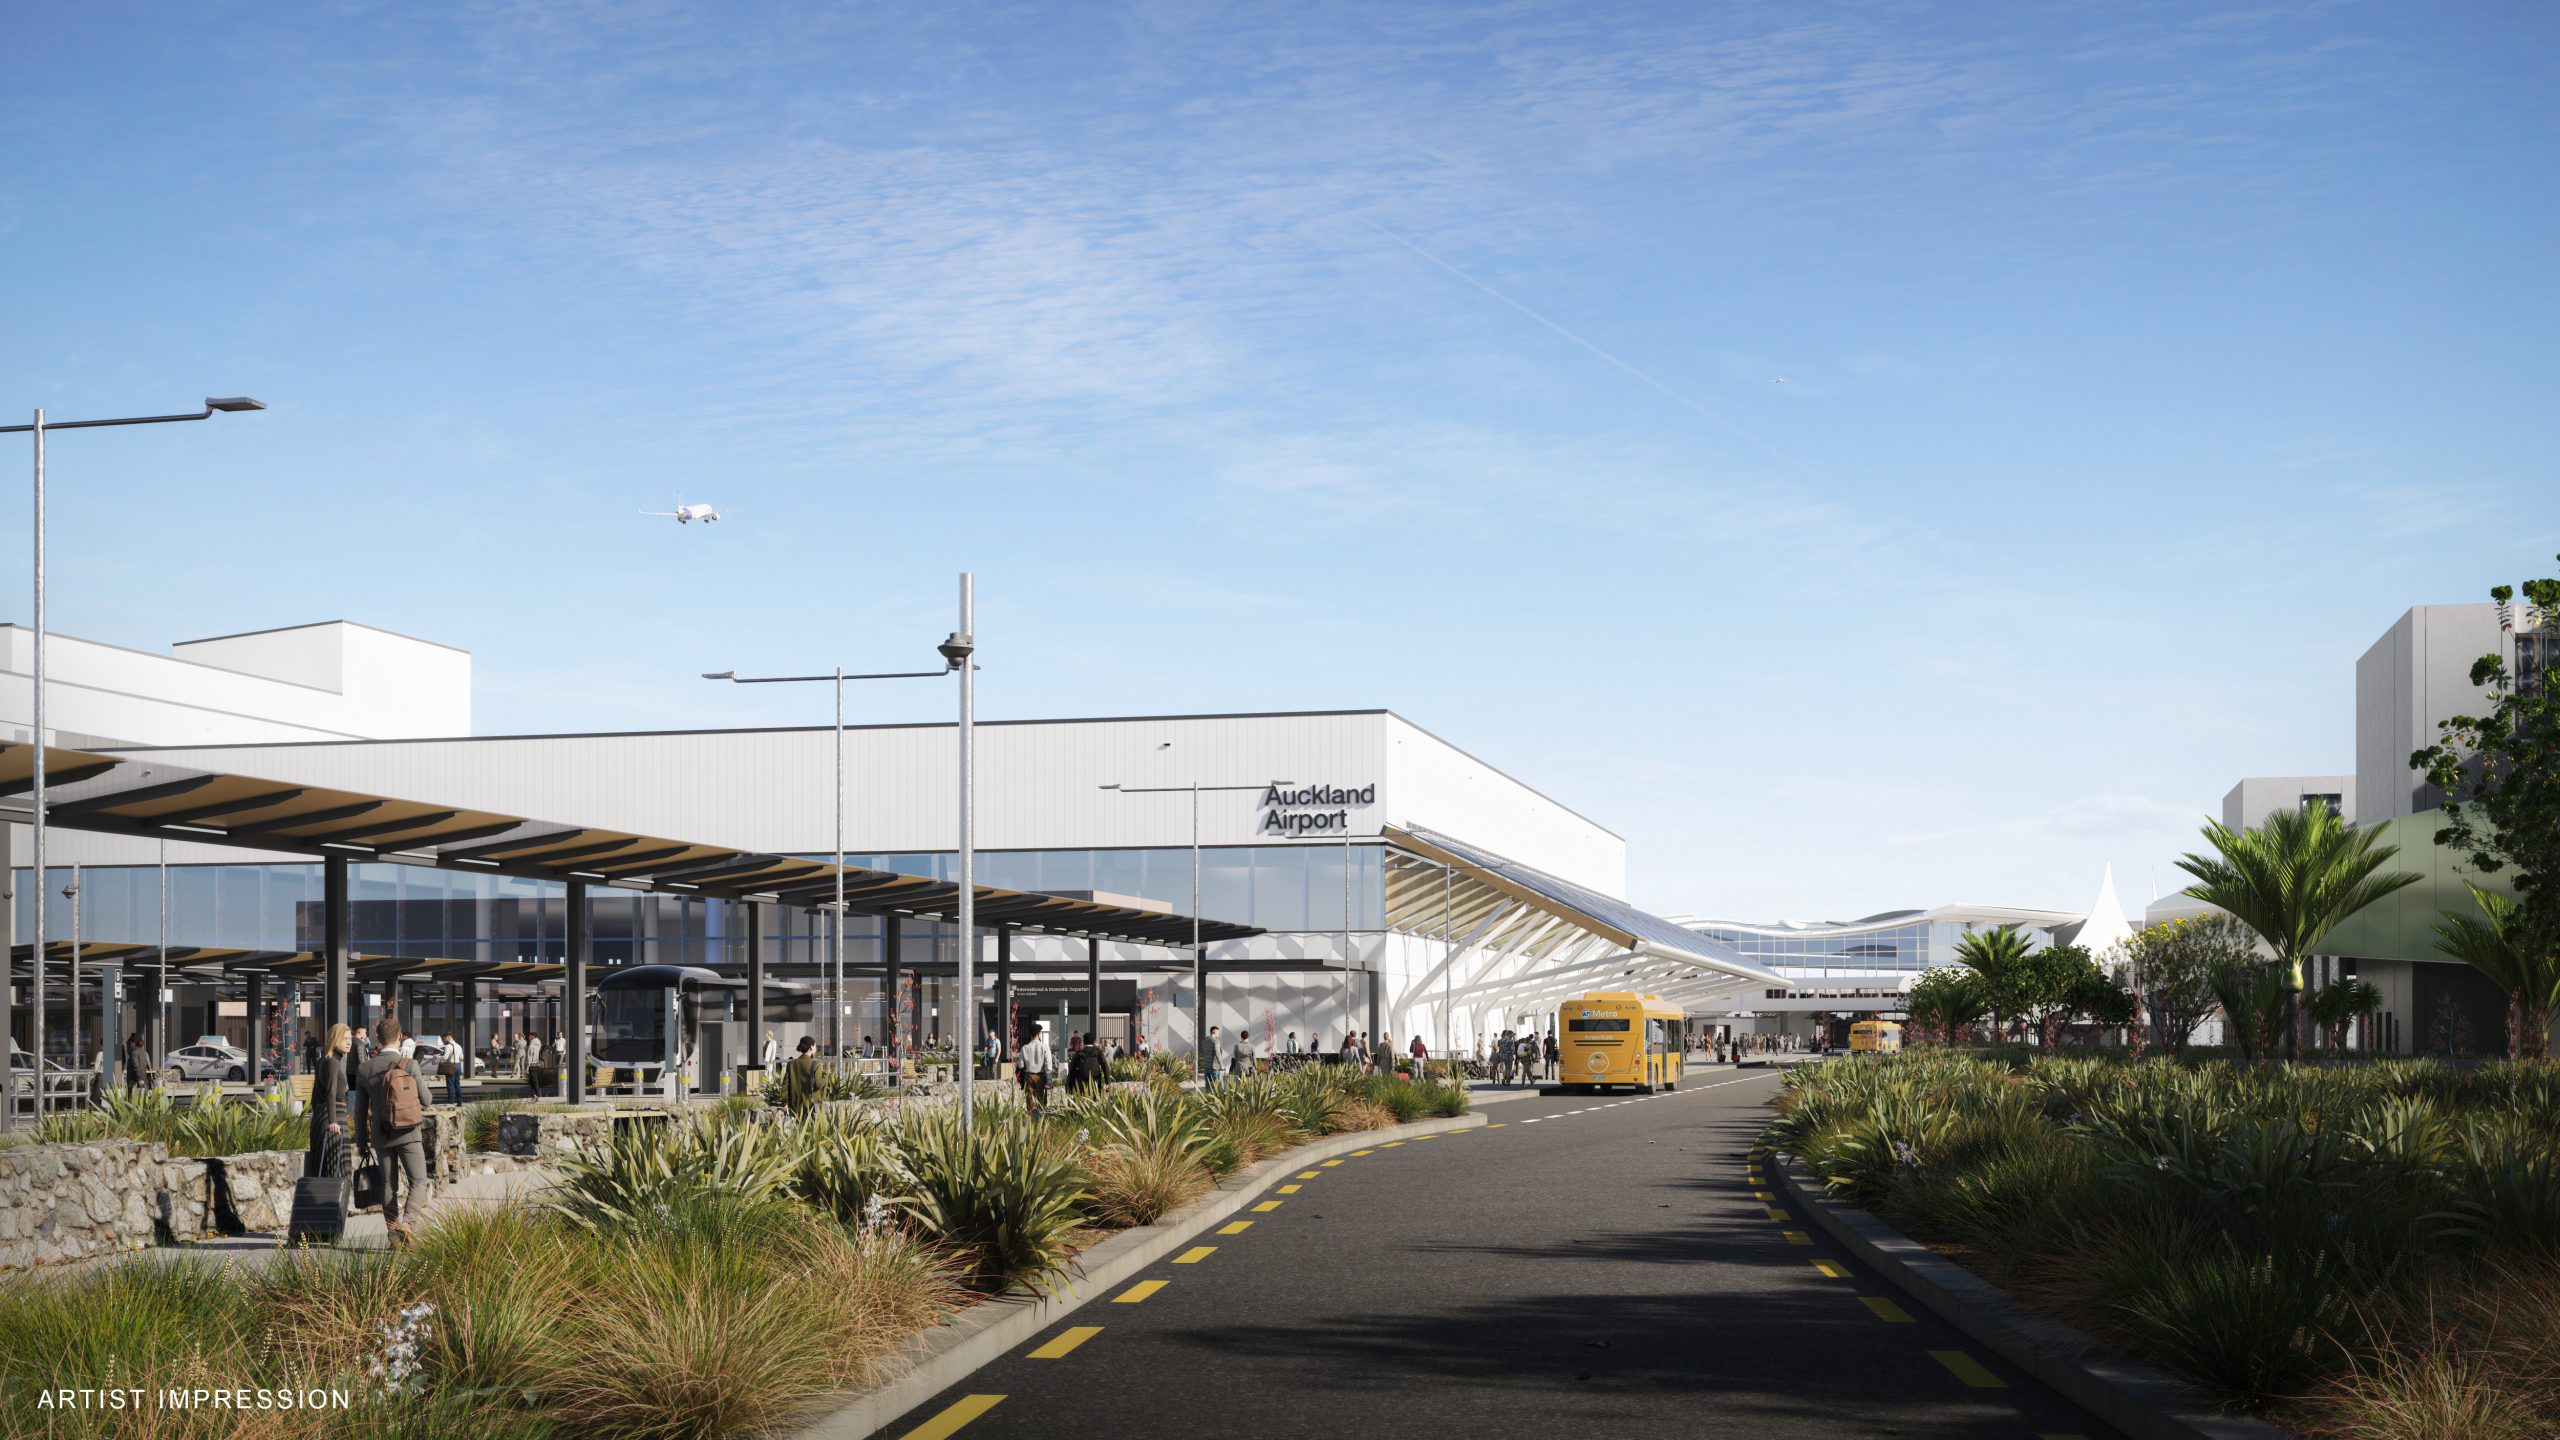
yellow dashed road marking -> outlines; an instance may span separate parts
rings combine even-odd
[[[1913,1317],[1892,1300],[1884,1297],[1859,1296],[1860,1301],[1881,1319],[1889,1323],[1913,1323]]]
[[[1768,1218],[1773,1221],[1783,1222],[1790,1218],[1789,1212],[1782,1208],[1771,1206],[1765,1207]]]
[[[1362,1149],[1351,1152],[1353,1158],[1365,1156],[1375,1153],[1373,1149]]]
[[[1277,1200],[1270,1200],[1255,1204],[1252,1208],[1256,1213],[1268,1213],[1281,1207],[1284,1202]]]
[[[1322,1166],[1327,1167],[1337,1166],[1342,1163],[1342,1159],[1330,1159],[1320,1163]]]
[[[1319,1171],[1311,1170],[1299,1172],[1295,1178],[1302,1181],[1311,1179],[1318,1178]]]
[[[1188,1249],[1170,1263],[1186,1265],[1198,1263],[1215,1252],[1216,1247],[1208,1246],[1198,1246]]]
[[[1788,1243],[1795,1245],[1810,1245],[1812,1242],[1806,1232],[1795,1230],[1787,1230],[1782,1232]]]
[[[1299,1192],[1303,1188],[1295,1183],[1278,1187],[1277,1193],[1285,1195]]]
[[[1070,1328],[1039,1348],[1030,1352],[1028,1358],[1039,1359],[1062,1359],[1085,1341],[1101,1332],[1102,1326],[1079,1326]]]
[[[1850,1271],[1833,1260],[1820,1259],[1810,1262],[1816,1270],[1828,1278],[1841,1279],[1850,1278]]]
[[[1754,1197],[1763,1202],[1772,1202],[1778,1198],[1775,1193],[1763,1190],[1755,1190]]]
[[[1401,1141],[1389,1142],[1377,1148],[1396,1148],[1407,1142]]]
[[[902,1440],[944,1440],[1001,1401],[1004,1395],[967,1395],[918,1427],[906,1433]]]
[[[1114,1303],[1132,1304],[1141,1302],[1164,1287],[1167,1282],[1160,1280],[1150,1280],[1137,1283],[1114,1298]]]
[[[2007,1388],[2006,1383],[1967,1353],[1955,1350],[1931,1350],[1930,1354],[1968,1387],[1984,1389]]]
[[[1221,1228],[1217,1233],[1223,1236],[1230,1236],[1240,1234],[1250,1227],[1254,1222],[1250,1220],[1235,1221]]]

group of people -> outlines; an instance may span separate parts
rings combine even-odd
[[[393,1244],[402,1246],[416,1238],[415,1226],[426,1192],[428,1169],[424,1115],[428,1084],[415,1057],[417,1042],[405,1034],[396,1015],[378,1019],[362,1040],[367,1053],[358,1057],[359,1035],[344,1023],[333,1024],[314,1047],[314,1083],[309,1108],[305,1176],[344,1175],[347,1145],[352,1141],[361,1164],[381,1164],[384,1219]],[[448,1095],[458,1095],[458,1080],[448,1078]],[[448,1036],[445,1043],[459,1057]]]
[[[1091,1031],[1070,1035],[1063,1064],[1064,1081],[1070,1093],[1099,1088],[1109,1083],[1111,1062],[1129,1054],[1117,1041],[1099,1042]],[[1060,1068],[1059,1058],[1051,1046],[1045,1028],[1034,1028],[1018,1050],[1015,1075],[1023,1090],[1027,1106],[1036,1114],[1046,1107],[1053,1078]]]
[[[1496,1083],[1524,1084],[1555,1080],[1559,1053],[1558,1044],[1553,1032],[1542,1037],[1533,1029],[1523,1033],[1505,1028],[1494,1042],[1491,1064],[1492,1078]]]

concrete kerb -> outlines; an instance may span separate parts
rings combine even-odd
[[[1328,1137],[1238,1171],[1207,1195],[1153,1225],[1124,1230],[1081,1254],[1069,1282],[1054,1296],[1014,1290],[972,1306],[916,1339],[904,1358],[910,1366],[885,1386],[855,1397],[796,1432],[797,1440],[860,1440],[1043,1331],[1244,1208],[1274,1182],[1311,1164],[1386,1142],[1481,1127],[1488,1122],[1479,1113]]]
[[[2028,1312],[2004,1291],[1904,1235],[1865,1210],[1827,1198],[1789,1155],[1776,1155],[1772,1168],[1786,1195],[1809,1214],[1820,1229],[1949,1323],[2134,1440],[2297,1440],[2290,1432],[2257,1420],[2219,1413],[2197,1391],[2150,1365],[2117,1355],[2096,1339],[2073,1328]]]

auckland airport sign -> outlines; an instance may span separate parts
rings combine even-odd
[[[1295,838],[1313,835],[1336,835],[1349,833],[1348,808],[1375,804],[1375,783],[1362,787],[1315,785],[1298,787],[1268,786],[1261,799],[1262,818],[1258,829],[1259,834]]]

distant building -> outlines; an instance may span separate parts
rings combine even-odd
[[[47,649],[47,726],[51,743],[72,748],[401,738],[470,733],[471,656],[465,651],[344,620],[178,642],[167,656],[51,632]],[[34,634],[24,626],[0,624],[0,734],[19,742],[31,738]]]
[[[2466,880],[2504,891],[2504,877],[2472,875],[2461,856],[2435,844],[2445,797],[2408,764],[2412,753],[2439,740],[2444,719],[2486,711],[2493,697],[2470,681],[2474,664],[2496,654],[2512,673],[2533,684],[2560,658],[2560,629],[2525,605],[2472,604],[2412,607],[2357,660],[2355,774],[2241,780],[2223,800],[2225,825],[2256,826],[2270,814],[2316,798],[2332,800],[2352,824],[2383,829],[2385,842],[2399,849],[2392,866],[2421,879],[2354,916],[2330,935],[2308,978],[2316,986],[2348,975],[2372,983],[2383,995],[2382,1010],[2352,1043],[2390,1053],[2498,1053],[2503,1047],[2507,1000],[2493,984],[2435,950],[2435,927],[2443,912],[2470,909]],[[2212,910],[2178,893],[2156,901],[2146,910],[2146,924]]]

